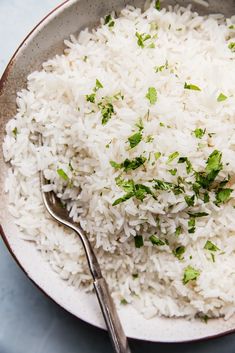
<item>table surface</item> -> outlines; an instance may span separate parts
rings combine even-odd
[[[11,257],[2,241],[0,239],[0,316],[1,320],[0,331],[0,353],[89,353],[93,352],[100,353],[111,353],[112,349],[106,332],[91,326],[72,316],[58,306],[45,296],[36,288],[19,268]],[[62,0],[0,0],[0,75],[18,45],[34,25],[55,6],[59,4]],[[180,344],[157,344],[131,340],[130,344],[134,353],[151,353],[155,352],[174,353],[235,353],[235,334],[220,338],[203,342]]]

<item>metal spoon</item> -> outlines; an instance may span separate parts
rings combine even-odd
[[[106,281],[103,276],[95,254],[87,237],[79,225],[74,222],[69,215],[69,213],[66,209],[61,207],[61,201],[57,197],[54,192],[43,192],[43,187],[46,183],[42,170],[40,173],[40,181],[42,197],[45,206],[50,215],[58,222],[66,226],[75,231],[80,238],[84,247],[88,263],[93,280],[94,287],[103,315],[113,347],[116,353],[131,353],[126,336],[124,332],[120,321]],[[40,145],[42,145],[41,141],[41,136],[39,136]]]

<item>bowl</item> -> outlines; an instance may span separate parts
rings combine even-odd
[[[98,24],[100,18],[113,10],[117,12],[126,5],[126,0],[105,1],[101,0],[70,0],[63,3],[55,9],[34,28],[17,50],[7,67],[0,82],[0,145],[4,138],[5,123],[16,113],[16,92],[25,87],[27,75],[34,70],[40,69],[41,63],[57,54],[62,54],[64,47],[63,40],[71,34],[79,31],[86,27],[92,28]],[[6,177],[8,166],[4,161],[1,153],[0,158],[0,207],[1,211],[0,218],[0,232],[5,243],[14,258],[25,273],[37,286],[63,308],[77,317],[100,328],[106,328],[96,299],[93,294],[87,294],[70,286],[56,275],[48,264],[42,257],[33,244],[21,239],[13,218],[8,211],[8,197],[4,190],[4,182]],[[120,309],[119,314],[126,333],[129,337],[157,342],[178,342],[204,339],[226,334],[235,331],[235,315],[226,321],[222,318],[209,320],[207,325],[200,320],[188,321],[183,318],[172,318],[156,317],[147,321],[130,306]],[[208,6],[204,6],[202,1],[193,1],[193,9],[202,14],[215,13],[222,13],[230,17],[235,13],[235,4],[233,0],[220,1],[210,0]],[[128,0],[127,4],[144,7],[144,0]],[[170,0],[164,2],[164,6],[169,4],[174,5],[176,1]],[[186,5],[190,2],[182,0],[176,2],[182,5]]]

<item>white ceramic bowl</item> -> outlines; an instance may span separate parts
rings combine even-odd
[[[105,1],[99,0],[84,0],[76,1],[72,0],[65,2],[46,17],[28,36],[21,45],[11,60],[0,82],[0,145],[4,137],[4,130],[6,122],[15,114],[16,108],[15,102],[16,98],[16,92],[24,87],[27,75],[32,71],[39,68],[41,63],[56,54],[62,53],[64,47],[63,39],[87,26],[91,27],[96,25],[100,17],[114,10],[118,11],[125,6],[126,0]],[[1,152],[0,159],[0,225],[0,232],[8,248],[20,266],[34,283],[57,303],[79,318],[98,327],[105,328],[98,304],[95,296],[86,294],[80,290],[76,290],[58,277],[43,259],[32,243],[24,241],[20,238],[12,217],[9,213],[7,207],[8,201],[7,196],[4,192],[4,182],[7,168]],[[199,320],[190,322],[183,319],[170,319],[157,317],[147,321],[132,308],[127,306],[119,312],[126,334],[130,337],[140,339],[162,342],[178,342],[203,339],[220,335],[235,331],[235,315],[227,321],[221,319],[209,320],[207,325]],[[228,16],[235,14],[235,4],[234,0],[219,1],[211,0],[209,8],[194,4],[195,9],[201,12],[222,12]],[[143,6],[144,0],[130,0],[127,4],[133,4],[137,6]],[[182,0],[177,2],[185,5],[189,2]],[[175,0],[163,2],[174,4]]]

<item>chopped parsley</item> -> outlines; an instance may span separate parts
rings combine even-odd
[[[154,183],[154,188],[158,190],[163,190],[165,191],[172,190],[175,186],[176,185],[170,182],[166,182],[161,180],[155,179],[154,178],[155,185]]]
[[[148,135],[146,138],[146,143],[150,143],[154,141],[154,137],[152,135]]]
[[[171,163],[173,160],[179,156],[179,152],[175,151],[177,152],[173,152],[173,153],[169,155],[167,163]]]
[[[195,199],[195,195],[191,196],[186,195],[184,198],[186,203],[187,203],[188,206],[194,206]]]
[[[235,42],[231,42],[228,44],[228,48],[233,52],[235,52]]]
[[[158,160],[161,156],[161,152],[155,152],[154,155],[155,159]]]
[[[168,62],[167,59],[164,65],[156,66],[155,65],[154,69],[156,73],[161,72],[165,69],[168,69]]]
[[[126,194],[120,198],[116,199],[113,203],[112,206],[115,206],[126,201],[134,196],[134,193],[132,192],[130,192]]]
[[[135,247],[137,248],[141,248],[144,244],[143,237],[141,235],[137,235],[134,237]]]
[[[104,24],[107,25],[109,26],[107,27],[113,27],[115,23],[111,15],[107,15],[105,18]]]
[[[106,123],[111,119],[113,114],[114,114],[114,108],[112,103],[108,102],[102,102],[97,105],[101,108],[102,120],[102,125],[108,124]]]
[[[156,0],[155,3],[155,9],[159,11],[160,11],[161,7],[160,0]]]
[[[140,118],[138,122],[137,121],[136,126],[139,130],[139,132],[143,131],[144,127],[142,119]]]
[[[151,35],[143,33],[143,34],[138,33],[137,31],[135,34],[135,35],[137,38],[137,44],[142,48],[146,47],[145,46],[145,42],[149,39],[151,39]]]
[[[16,126],[12,131],[13,134],[16,139],[17,133],[18,135],[18,130]]]
[[[142,139],[142,135],[141,132],[138,132],[134,134],[128,138],[129,144],[130,144],[130,148],[133,148],[139,144]]]
[[[126,299],[124,298],[120,300],[120,304],[125,305],[129,304],[128,303]]]
[[[125,172],[129,171],[130,170],[134,170],[136,169],[145,163],[147,159],[145,157],[141,156],[134,158],[133,160],[125,159],[123,163],[117,163],[114,161],[110,161],[111,166],[117,169],[121,169],[123,168]]]
[[[229,188],[225,188],[223,189],[219,189],[216,193],[216,204],[218,205],[222,203],[224,203],[229,200],[231,194],[233,190]]]
[[[67,175],[63,169],[57,169],[57,173],[63,180],[68,181],[69,179],[68,175]]]
[[[221,102],[226,100],[228,97],[222,93],[220,93],[217,98],[217,102]]]
[[[210,201],[210,197],[208,193],[209,192],[205,192],[204,197],[203,199],[204,203],[208,203]]]
[[[175,236],[178,237],[182,232],[182,227],[181,226],[177,226],[175,230]]]
[[[184,246],[180,246],[178,247],[174,250],[173,251],[174,256],[178,258],[180,260],[184,259],[183,258],[183,254],[185,253],[185,248]]]
[[[195,218],[190,218],[188,222],[188,233],[192,234],[195,233],[196,227],[195,228],[196,223]]]
[[[188,212],[188,215],[193,218],[199,218],[204,217],[210,215],[208,213],[204,212],[199,212],[191,213],[193,212]]]
[[[212,184],[219,173],[222,170],[223,166],[221,161],[222,157],[222,153],[218,150],[214,150],[210,155],[207,160],[206,164],[206,168],[205,172],[196,172],[195,175],[197,184],[206,189],[207,188]]]
[[[93,93],[89,95],[86,95],[86,98],[87,102],[95,103],[95,99],[96,95],[97,94]]]
[[[193,90],[197,91],[201,91],[201,89],[197,86],[193,84],[189,83],[189,84],[185,82],[184,87],[184,89]]]
[[[148,91],[146,95],[146,97],[149,101],[151,105],[154,105],[157,101],[157,92],[155,88],[154,87],[150,87],[149,86]]]
[[[176,167],[175,169],[172,169],[168,170],[172,176],[175,176],[177,172],[177,171]]]
[[[139,277],[138,273],[133,273],[132,275],[133,279],[137,279]]]
[[[218,251],[219,250],[220,250],[215,244],[208,240],[207,241],[204,246],[204,249],[214,252]]]
[[[200,272],[201,271],[197,270],[191,266],[189,266],[185,268],[183,278],[182,280],[184,285],[186,285],[188,282],[198,280],[196,279],[200,276]]]
[[[200,139],[205,135],[206,129],[204,129],[204,130],[200,128],[196,128],[193,132],[195,136],[195,137]]]
[[[193,168],[191,163],[187,157],[180,157],[178,161],[179,164],[184,163],[186,163],[186,168],[187,174],[188,174],[193,171]]]
[[[151,235],[149,238],[149,239],[152,243],[154,245],[160,246],[164,246],[166,243],[158,237],[155,235]]]
[[[232,30],[235,30],[235,25],[230,25],[228,28]]]

